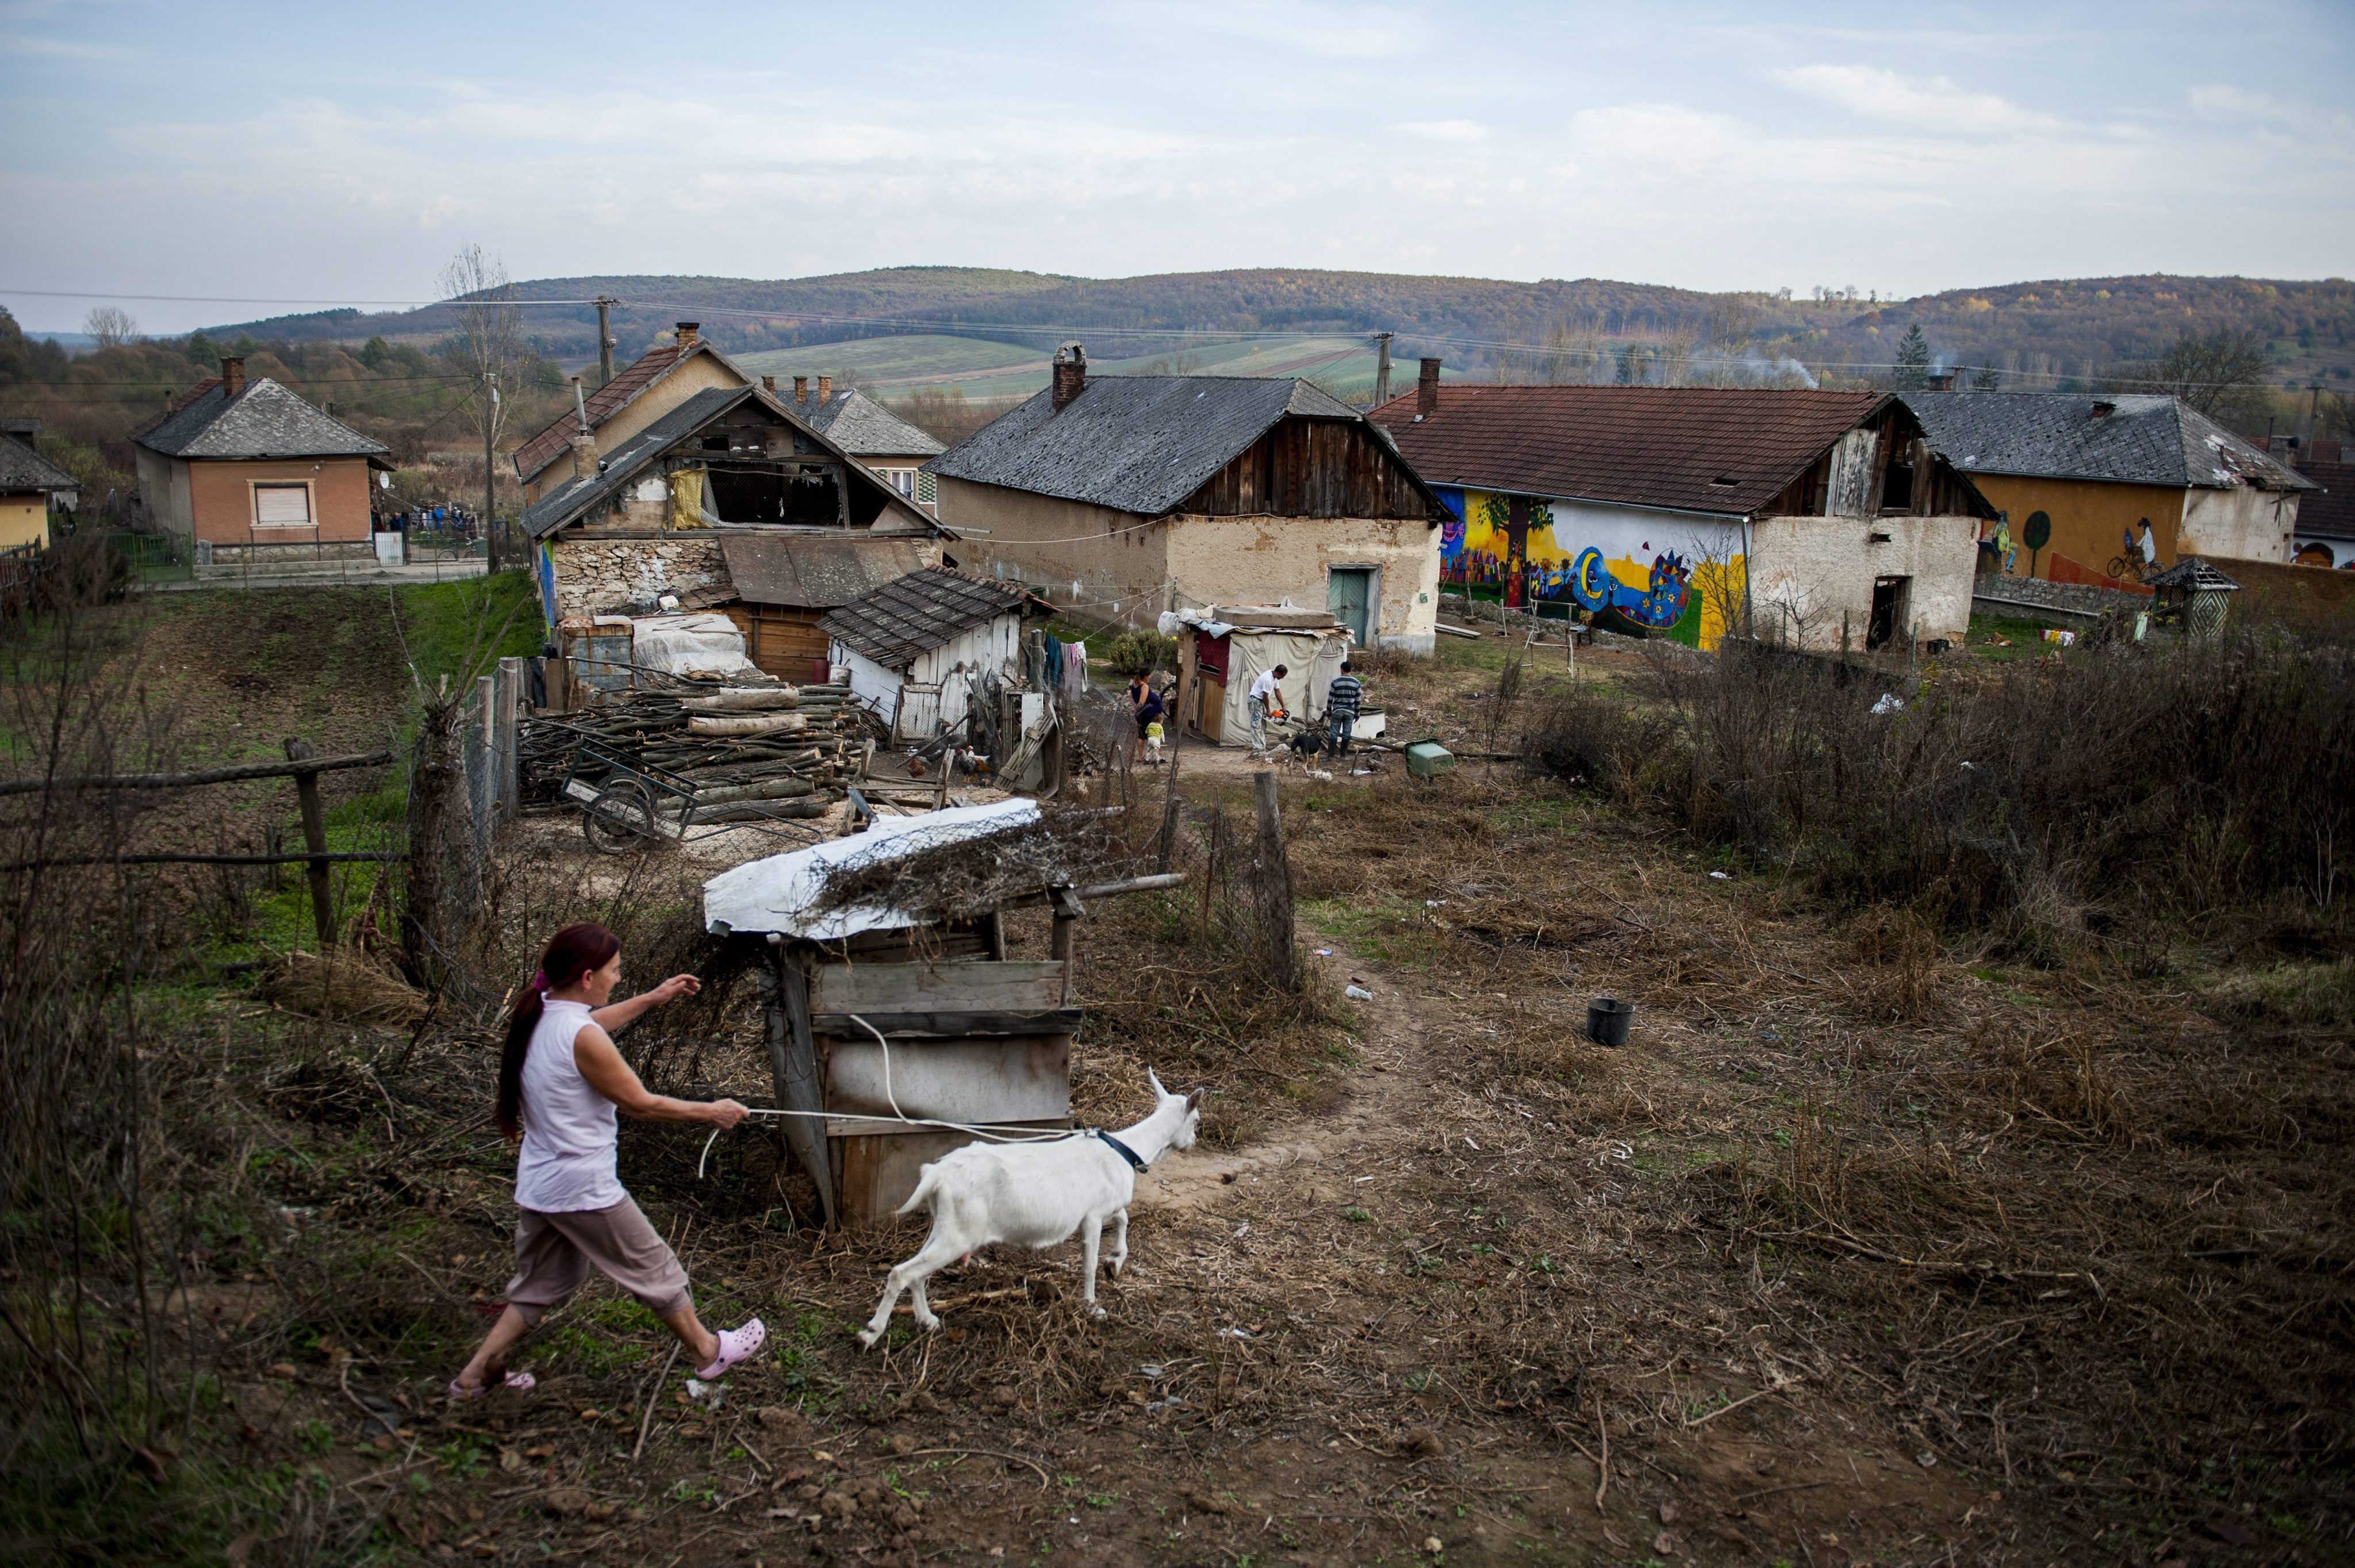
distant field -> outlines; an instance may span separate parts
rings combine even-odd
[[[1028,397],[1048,385],[1048,357],[1037,349],[995,340],[941,335],[913,335],[853,340],[734,356],[749,370],[781,377],[854,372],[875,391],[888,398],[927,387],[955,388],[971,400],[994,400]],[[1366,400],[1374,389],[1377,354],[1364,337],[1285,336],[1242,342],[1216,342],[1178,353],[1120,357],[1100,354],[1091,357],[1091,373],[1108,375],[1170,373],[1259,377],[1304,376],[1344,399]],[[1415,379],[1412,361],[1393,363],[1392,391],[1404,391]]]

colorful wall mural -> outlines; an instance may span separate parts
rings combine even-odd
[[[1728,609],[1739,602],[1746,566],[1739,522],[1471,489],[1439,488],[1438,494],[1453,514],[1442,535],[1444,588],[1546,615],[1565,617],[1575,608],[1618,618],[1693,646],[1713,648],[1728,628]]]

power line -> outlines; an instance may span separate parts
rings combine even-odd
[[[346,308],[361,306],[410,308],[518,305],[545,306],[587,306],[596,304],[597,300],[493,299],[486,300],[464,298],[421,300],[306,299],[264,296],[207,296],[120,293],[101,291],[64,291],[0,286],[0,294],[18,294],[36,297],[176,303],[320,305]]]

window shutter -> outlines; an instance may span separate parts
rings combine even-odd
[[[311,522],[309,488],[302,485],[267,485],[255,487],[257,526],[308,526]]]
[[[916,499],[920,504],[932,505],[936,504],[936,490],[935,475],[920,469],[916,475]]]

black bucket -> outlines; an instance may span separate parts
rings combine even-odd
[[[1593,1041],[1607,1047],[1620,1047],[1627,1044],[1634,1009],[1633,1004],[1610,997],[1597,997],[1590,1005],[1587,1019],[1587,1034]]]

